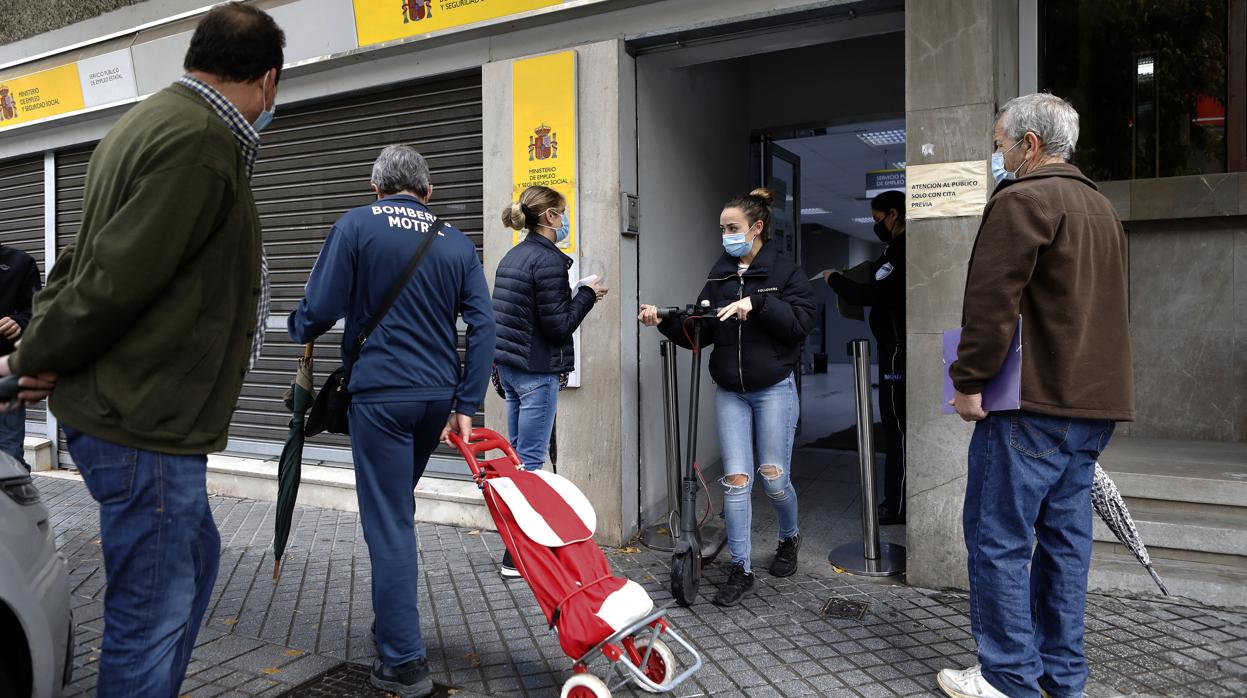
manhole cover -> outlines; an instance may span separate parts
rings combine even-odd
[[[830,598],[823,606],[821,610],[822,615],[829,618],[842,619],[862,620],[869,609],[871,603],[864,601],[854,601],[843,598]]]
[[[342,663],[316,676],[281,695],[290,698],[378,698],[394,695],[374,688],[369,683],[370,668],[360,664]],[[457,694],[458,689],[436,683],[433,698],[443,698]]]

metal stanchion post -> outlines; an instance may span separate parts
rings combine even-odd
[[[885,577],[903,573],[905,569],[905,550],[903,546],[888,543],[880,544],[875,496],[873,425],[869,342],[858,338],[849,343],[848,352],[853,358],[857,422],[857,436],[862,485],[861,512],[863,539],[861,544],[853,542],[840,545],[829,554],[829,562],[851,574]]]

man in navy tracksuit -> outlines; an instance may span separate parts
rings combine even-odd
[[[471,431],[471,419],[484,399],[495,345],[494,315],[484,273],[472,241],[449,224],[434,234],[435,218],[426,205],[432,190],[426,160],[408,146],[387,146],[373,167],[372,184],[379,201],[350,211],[333,226],[308,281],[305,296],[288,321],[289,334],[295,342],[310,342],[345,317],[344,355],[429,233],[436,235],[406,288],[366,341],[352,369],[349,387],[352,397],[349,415],[361,523],[371,558],[375,635],[380,656],[372,668],[372,685],[405,696],[426,696],[433,690],[420,629],[417,596],[419,581],[412,492],[434,448],[452,429],[466,439]],[[461,313],[467,328],[466,362],[461,370],[458,352],[456,318]]]

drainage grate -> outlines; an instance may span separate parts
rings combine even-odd
[[[393,694],[373,688],[369,683],[370,668],[360,664],[342,663],[322,673],[281,695],[287,698],[383,698]],[[433,698],[443,698],[457,694],[458,689],[436,683]]]
[[[870,607],[870,601],[854,601],[839,597],[828,599],[821,609],[821,614],[826,617],[837,619],[854,620],[862,620]]]

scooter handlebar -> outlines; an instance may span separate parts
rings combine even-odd
[[[656,307],[656,314],[659,319],[684,317],[689,316],[698,316],[705,317],[717,315],[724,308],[711,308],[707,302],[702,306],[686,306]]]

